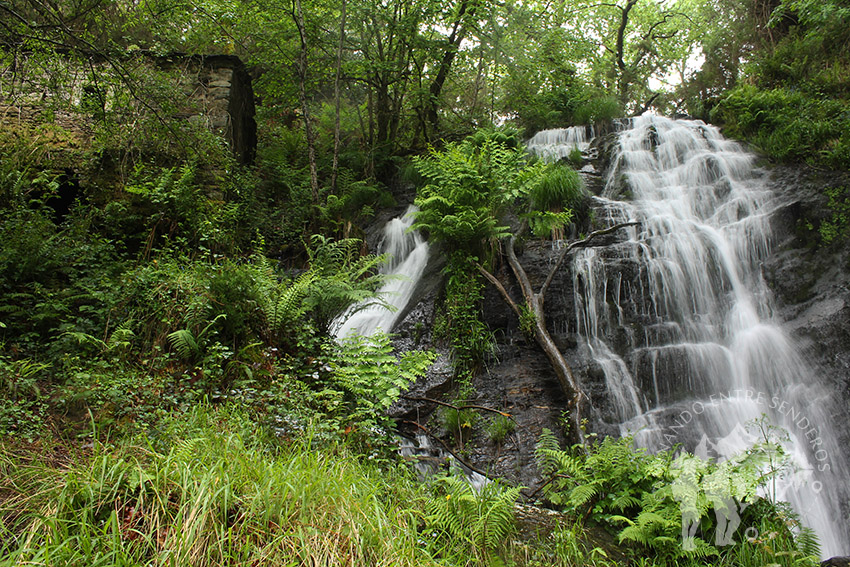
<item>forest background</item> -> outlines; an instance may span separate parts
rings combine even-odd
[[[607,564],[802,563],[814,561],[816,541],[779,502],[753,507],[746,519],[774,538],[716,550],[710,502],[702,502],[703,538],[695,551],[681,547],[679,510],[670,493],[673,455],[642,455],[623,441],[586,442],[561,450],[548,437],[540,440],[540,470],[551,486],[532,496],[566,512],[555,529],[537,539],[515,537],[513,504],[521,490],[496,483],[479,493],[453,476],[421,484],[391,448],[392,423],[383,413],[435,358],[431,351],[395,353],[389,338],[332,340],[333,319],[378,289],[380,258],[368,254],[361,242],[371,218],[419,190],[420,224],[436,241],[467,243],[450,252],[440,334],[453,353],[457,387],[441,422],[446,438],[462,444],[462,428],[476,422],[462,406],[473,397],[468,379],[491,348],[479,315],[482,280],[474,262],[492,263],[506,234],[499,218],[513,205],[537,215],[540,236],[563,228],[582,208],[582,191],[569,164],[543,166],[524,153],[521,141],[546,128],[586,125],[602,130],[613,120],[649,110],[712,121],[772,161],[834,171],[850,168],[850,4],[845,0],[513,1],[352,0],[320,1],[0,0],[0,86],[4,103],[0,135],[0,470],[0,564],[237,564],[326,565]],[[167,63],[209,54],[237,55],[252,78],[257,126],[256,153],[239,155],[199,120],[186,120],[186,93]],[[850,197],[848,187],[830,187],[827,209],[805,227],[815,248],[846,243]],[[768,435],[757,462],[739,462],[749,492],[778,472]],[[16,100],[34,95],[37,120],[16,120]],[[486,417],[474,426],[492,428],[494,441],[510,434],[510,423]],[[55,120],[69,113],[86,116],[82,133]],[[603,526],[618,539],[614,545],[592,537],[590,526]],[[435,180],[462,180],[443,194]],[[82,82],[65,82],[72,69]]]

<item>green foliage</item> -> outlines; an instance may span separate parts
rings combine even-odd
[[[168,342],[180,357],[185,361],[193,363],[197,361],[204,353],[206,349],[206,342],[207,334],[211,327],[220,319],[225,316],[222,314],[216,317],[205,326],[196,336],[188,329],[180,329],[167,335]]]
[[[420,174],[429,182],[418,190],[416,203],[420,210],[417,214],[414,228],[427,232],[433,241],[442,243],[451,250],[460,249],[479,256],[494,246],[495,241],[509,234],[508,227],[501,225],[500,218],[503,212],[520,197],[525,196],[546,167],[540,163],[529,163],[529,158],[522,149],[510,146],[511,137],[481,134],[468,138],[460,143],[448,143],[443,151],[432,150],[428,156],[414,160]]]
[[[545,171],[531,190],[528,197],[530,210],[525,216],[534,235],[540,238],[546,237],[551,235],[553,239],[563,239],[565,227],[571,222],[576,211],[581,211],[587,208],[587,195],[581,178],[575,170],[560,164],[548,164]]]
[[[338,194],[328,194],[323,211],[328,217],[330,222],[352,223],[365,221],[373,217],[378,210],[389,208],[395,204],[392,194],[378,184],[367,180],[358,180],[350,170],[343,170],[338,180],[339,187]]]
[[[498,415],[489,421],[486,427],[486,431],[491,440],[496,444],[500,444],[516,430],[517,425],[515,421],[509,417],[502,415]]]
[[[556,505],[565,505],[574,510],[581,516],[587,516],[598,522],[606,522],[609,515],[635,509],[639,505],[642,492],[651,492],[663,469],[658,467],[663,462],[631,447],[631,441],[606,438],[598,445],[589,447],[588,453],[563,451],[558,448],[557,440],[551,432],[547,430],[541,435],[536,451],[539,468],[544,475],[564,474],[570,477],[556,479],[549,487],[549,497]]]
[[[583,154],[580,148],[574,147],[570,152],[567,159],[572,167],[575,168],[581,166],[584,161]]]
[[[537,183],[534,184],[529,193],[529,201],[532,209],[542,211],[560,211],[574,209],[581,207],[582,203],[586,198],[586,194],[581,178],[575,170],[559,164],[549,164]]]
[[[314,234],[308,247],[309,269],[316,277],[310,287],[310,292],[305,298],[305,306],[320,332],[327,334],[333,322],[344,313],[351,315],[350,306],[359,305],[361,309],[367,305],[366,300],[372,299],[376,303],[381,303],[380,298],[375,297],[375,292],[385,279],[383,274],[378,273],[378,267],[387,259],[381,256],[361,255],[361,241],[354,239],[335,240]]]
[[[111,242],[91,232],[92,221],[87,215],[74,213],[59,227],[51,220],[52,212],[47,206],[33,209],[20,207],[0,212],[0,236],[5,244],[0,249],[0,314],[7,326],[4,333],[11,347],[40,356],[61,354],[64,347],[60,341],[50,344],[65,331],[74,330],[94,334],[102,329],[115,302],[116,273],[123,268]]]
[[[303,319],[308,309],[304,299],[309,293],[316,276],[314,272],[307,270],[297,277],[283,285],[278,282],[268,260],[262,258],[260,268],[265,277],[261,280],[260,289],[260,305],[266,324],[266,338],[269,343],[275,346],[290,344],[294,341],[286,339],[295,335],[294,331],[300,330],[306,334],[310,331],[304,327]]]
[[[171,247],[180,250],[194,250],[201,254],[214,255],[233,251],[239,246],[233,239],[236,226],[242,219],[241,205],[236,201],[226,202],[207,194],[202,186],[201,170],[193,163],[185,163],[178,168],[162,168],[138,163],[123,189],[130,195],[130,206],[144,219],[144,225],[130,228],[145,234],[147,249]]]
[[[606,124],[624,115],[624,110],[621,104],[615,96],[592,96],[574,111],[573,123],[578,124]]]
[[[428,502],[425,532],[434,538],[428,542],[431,554],[455,558],[459,565],[482,564],[502,546],[514,527],[514,504],[520,493],[521,487],[504,487],[495,480],[475,489],[465,478],[454,476],[440,478],[437,484],[434,497]]]
[[[712,557],[722,557],[736,564],[763,564],[752,558],[758,557],[767,562],[774,561],[783,554],[804,557],[787,526],[795,521],[784,507],[757,496],[759,489],[769,488],[773,479],[787,473],[788,459],[782,452],[777,432],[763,419],[747,425],[759,431],[762,439],[755,446],[716,465],[684,452],[676,458],[669,450],[654,456],[633,448],[631,438],[615,440],[609,437],[598,443],[562,451],[553,433],[545,429],[536,448],[539,470],[552,481],[543,489],[549,500],[581,518],[617,529],[619,541],[640,553],[651,552],[662,564],[701,563]],[[737,514],[739,503],[744,503],[739,534],[752,526],[762,534],[774,533],[769,553],[760,550],[761,544],[738,538],[738,545],[715,547],[716,514]],[[692,538],[681,540],[684,527],[693,527]],[[810,547],[805,536],[800,544]]]
[[[308,439],[281,447],[243,411],[230,407],[215,409],[201,405],[185,417],[164,419],[157,432],[111,446],[95,441],[90,452],[65,456],[60,467],[50,453],[28,455],[4,448],[0,462],[0,486],[5,496],[0,504],[3,532],[0,541],[0,565],[26,564],[111,566],[169,563],[198,567],[232,564],[317,565],[387,565],[414,566],[435,564],[417,545],[417,528],[427,496],[405,471],[394,467],[380,466],[343,447],[318,452]]]
[[[577,174],[568,168],[529,161],[528,155],[516,145],[517,134],[515,130],[482,130],[458,143],[451,143],[441,152],[433,150],[428,157],[415,160],[418,171],[429,183],[419,189],[416,203],[420,207],[414,227],[429,233],[432,240],[443,244],[450,254],[446,272],[444,314],[435,327],[435,334],[450,340],[457,376],[468,377],[480,367],[486,356],[493,351],[492,335],[478,316],[483,287],[476,264],[494,250],[498,240],[511,234],[501,218],[522,199],[530,199],[539,207],[557,207],[559,211],[542,211],[531,216],[533,225],[539,230],[543,225],[547,232],[562,230],[572,214],[563,209],[584,198],[583,190]]]
[[[478,419],[478,413],[471,409],[442,408],[441,417],[442,426],[453,436],[456,447],[463,447],[464,443],[471,437],[473,429]],[[456,400],[456,404],[462,405],[466,402],[462,400]]]
[[[828,210],[831,218],[822,220],[818,229],[822,241],[825,245],[829,245],[835,241],[843,241],[848,235],[848,229],[850,229],[850,191],[845,187],[833,187],[824,189],[828,199]]]
[[[435,328],[435,334],[449,340],[452,348],[452,360],[456,374],[463,380],[469,380],[482,364],[487,356],[494,353],[494,340],[490,331],[479,315],[483,298],[484,284],[474,264],[477,259],[468,257],[456,252],[450,258],[445,271],[445,297],[443,306],[445,319],[440,328]]]
[[[582,541],[584,528],[582,522],[575,522],[569,526],[559,526],[553,533],[551,539],[553,540],[554,554],[563,565],[582,565],[603,566],[612,564],[607,559],[607,553],[600,547],[589,548],[587,544]]]
[[[554,240],[560,240],[564,239],[564,228],[569,225],[573,218],[573,212],[570,210],[561,212],[543,211],[533,211],[527,214],[527,219],[532,232],[536,237],[541,238],[551,237]]]
[[[396,358],[389,337],[381,332],[367,338],[356,336],[345,339],[338,346],[334,346],[329,357],[330,378],[325,387],[339,388],[344,394],[340,400],[346,410],[339,415],[370,434],[377,424],[388,426],[389,422],[384,413],[417,378],[422,376],[436,358],[436,354],[430,351],[409,351]]]
[[[740,85],[720,97],[718,105],[711,112],[711,119],[725,123],[731,135],[751,141],[778,160],[809,163],[839,169],[850,168],[850,116],[847,111],[850,94],[850,63],[846,30],[850,22],[850,9],[841,1],[812,2],[808,0],[784,0],[775,4],[767,24],[772,41],[763,43],[756,52],[749,70],[748,85]]]
[[[39,378],[49,368],[48,364],[26,359],[13,360],[0,354],[0,435],[32,440],[45,433],[47,414],[47,398],[39,383]]]
[[[784,161],[802,161],[838,168],[850,168],[850,118],[846,111],[847,105],[842,101],[810,95],[786,88],[763,90],[751,85],[743,85],[730,92],[711,112],[712,120],[723,122],[729,135],[750,140],[774,158]]]

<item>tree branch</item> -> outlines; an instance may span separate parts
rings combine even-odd
[[[442,439],[435,435],[429,430],[417,422],[408,420],[404,420],[401,422],[413,425],[425,433],[426,435],[440,443],[444,450],[463,466],[471,471],[489,479],[489,475],[485,472],[475,467],[457,455]]]
[[[479,271],[489,282],[493,284],[500,293],[506,302],[518,317],[521,317],[521,312],[519,307],[510,296],[505,288],[497,278],[479,264],[476,265]]]
[[[615,232],[620,229],[626,227],[640,225],[639,221],[631,221],[624,223],[620,223],[607,228],[595,231],[591,233],[583,239],[570,243],[561,253],[555,265],[551,268],[547,278],[540,290],[539,295],[543,298],[556,273],[560,267],[568,253],[577,248],[586,246],[595,238]]]
[[[457,410],[470,409],[474,409],[496,413],[502,416],[510,419],[516,423],[511,414],[489,407],[477,405],[465,405],[459,406],[431,398],[401,395],[401,399],[412,401],[422,401],[427,402]]]

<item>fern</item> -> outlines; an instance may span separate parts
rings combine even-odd
[[[820,542],[816,532],[812,529],[808,527],[801,527],[796,539],[797,548],[805,557],[820,558]]]
[[[167,335],[168,342],[181,358],[185,360],[193,360],[200,356],[201,350],[192,332],[187,329],[180,329]]]
[[[378,333],[368,338],[357,336],[347,338],[336,345],[328,348],[334,350],[330,359],[331,382],[347,394],[349,417],[351,421],[365,423],[376,423],[384,413],[399,397],[409,384],[424,374],[437,355],[430,351],[410,351],[398,358],[393,353],[393,348],[388,336],[383,333]]]
[[[548,476],[554,475],[559,468],[558,460],[554,457],[561,452],[559,443],[553,432],[547,428],[543,428],[535,448],[535,455],[537,462],[538,469],[543,475]]]
[[[220,314],[211,321],[196,335],[192,333],[189,329],[181,329],[173,332],[167,335],[168,342],[177,353],[179,357],[191,363],[196,362],[203,353],[206,335],[217,321],[224,318],[225,314]]]
[[[316,277],[313,272],[308,271],[300,275],[289,286],[274,286],[263,305],[263,311],[269,328],[274,335],[287,325],[292,323],[302,316],[306,310],[303,301]]]
[[[461,477],[449,476],[439,480],[437,495],[429,502],[426,512],[427,529],[438,534],[437,544],[456,553],[470,555],[483,561],[498,549],[505,541],[514,528],[514,504],[520,493],[521,487],[503,487],[499,482],[490,482],[476,490],[467,480]]]

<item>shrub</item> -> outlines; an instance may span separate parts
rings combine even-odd
[[[576,109],[573,116],[573,122],[576,124],[593,124],[606,123],[624,115],[623,108],[615,96],[592,96],[588,101],[583,104]]]
[[[533,210],[544,211],[561,211],[579,208],[586,197],[582,180],[576,171],[568,167],[558,164],[549,164],[537,183],[533,185],[529,193],[530,206]]]
[[[560,449],[553,434],[547,430],[542,434],[536,450],[541,473],[552,480],[543,490],[552,502],[578,516],[618,530],[620,543],[632,547],[639,555],[650,551],[663,564],[677,565],[687,561],[704,562],[706,557],[723,555],[728,560],[747,556],[762,543],[754,545],[746,541],[722,550],[712,545],[716,529],[723,529],[717,522],[714,507],[719,500],[737,502],[758,503],[759,511],[742,517],[741,534],[748,526],[767,527],[772,549],[768,555],[756,553],[763,561],[769,555],[774,560],[783,555],[800,555],[790,527],[797,521],[783,506],[757,497],[759,489],[768,486],[772,478],[785,474],[789,465],[773,433],[763,429],[764,441],[722,463],[715,464],[686,453],[675,457],[670,450],[651,456],[641,449],[635,449],[630,438],[619,439],[607,438],[598,443],[565,451]],[[688,542],[680,541],[685,521],[690,521],[697,531]],[[801,564],[811,565],[811,558],[801,557]],[[706,487],[723,492],[709,495]],[[763,428],[763,421],[754,424]]]
[[[744,85],[736,88],[720,101],[711,113],[712,120],[724,123],[726,132],[731,136],[750,140],[773,158],[783,161],[802,161],[838,168],[850,168],[850,116],[846,111],[846,105],[840,101],[807,95],[802,92],[781,88],[763,90],[751,85]]]

